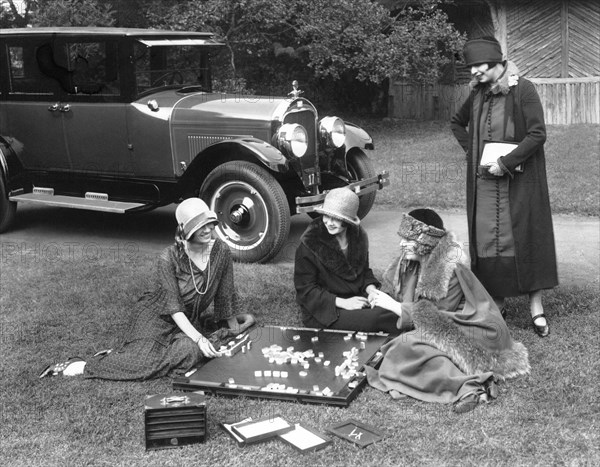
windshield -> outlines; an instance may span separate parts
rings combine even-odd
[[[134,51],[134,61],[137,95],[158,91],[162,88],[176,88],[193,87],[197,90],[211,92],[211,81],[208,50],[207,46],[184,45],[154,46],[148,46],[142,43],[136,43]]]

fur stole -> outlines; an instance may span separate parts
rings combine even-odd
[[[301,241],[319,260],[325,269],[326,269],[334,275],[348,281],[352,281],[359,277],[368,265],[368,240],[367,235],[360,226],[349,225],[347,230],[348,250],[348,258],[344,255],[336,238],[329,233],[320,217],[313,220],[302,236]]]
[[[476,341],[467,337],[454,323],[452,319],[439,312],[435,305],[427,300],[419,300],[412,309],[411,315],[416,328],[420,334],[423,341],[446,354],[458,368],[466,374],[473,375],[490,371],[501,380],[512,378],[529,373],[530,369],[527,349],[522,343],[511,340],[511,347],[496,351],[487,349]]]
[[[489,90],[493,94],[500,94],[506,95],[510,92],[510,88],[514,86],[518,83],[519,75],[519,70],[515,63],[507,60],[507,64],[502,74],[496,82],[492,84]],[[471,90],[488,87],[488,84],[481,84],[475,78],[468,84]]]
[[[470,264],[468,254],[463,250],[452,232],[448,232],[439,242],[429,255],[424,258],[420,266],[415,294],[415,298],[424,298],[434,301],[439,301],[448,295],[449,282],[458,264],[462,264],[468,268]],[[397,299],[402,287],[401,281],[402,277],[401,271],[406,262],[402,261],[402,257],[398,257],[387,268],[383,276],[383,289]]]

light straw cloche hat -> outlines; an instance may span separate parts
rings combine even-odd
[[[194,233],[201,228],[210,223],[218,223],[216,213],[209,209],[208,205],[202,200],[198,198],[188,198],[180,203],[177,208],[175,213],[177,222],[185,240],[189,240]]]
[[[316,212],[356,225],[360,225],[360,220],[357,215],[359,207],[359,197],[350,189],[346,187],[333,189],[328,192],[322,206],[315,208]]]

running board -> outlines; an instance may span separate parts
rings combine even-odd
[[[85,198],[79,197],[59,195],[54,195],[54,190],[51,188],[45,188],[35,187],[32,193],[20,194],[9,196],[9,200],[14,202],[44,205],[68,208],[118,213],[123,213],[145,206],[143,203],[139,203],[112,201],[108,201],[108,195],[104,193],[86,192]]]

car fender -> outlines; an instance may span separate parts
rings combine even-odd
[[[368,149],[370,150],[374,149],[373,140],[369,133],[353,123],[345,122],[346,130],[345,147],[347,153],[354,148]]]
[[[273,146],[259,139],[248,137],[242,137],[222,141],[214,144],[208,147],[197,155],[185,172],[180,182],[184,184],[193,180],[194,185],[198,183],[198,174],[203,180],[211,170],[225,162],[236,160],[244,160],[259,163],[270,171],[278,173],[286,173],[291,170],[289,162],[281,152]]]
[[[8,189],[9,181],[21,172],[23,168],[19,160],[18,155],[23,151],[23,144],[19,141],[13,138],[4,136],[0,136],[0,176],[4,177],[7,186],[5,187]]]

